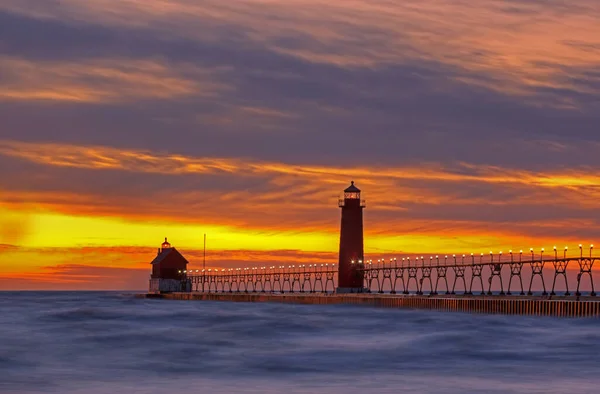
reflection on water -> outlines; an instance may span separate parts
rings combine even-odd
[[[135,299],[132,295],[113,293],[23,293],[0,293],[0,393],[153,393],[176,392],[199,393],[370,393],[424,392],[433,393],[563,393],[568,392],[597,393],[600,386],[600,320],[565,320],[537,317],[476,315],[428,311],[380,309],[366,307],[194,302]]]

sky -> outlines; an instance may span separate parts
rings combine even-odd
[[[340,214],[336,199],[353,179],[367,201],[364,219],[366,256],[398,257],[415,254],[466,253],[585,244],[600,243],[600,7],[598,0],[455,0],[348,0],[335,2],[318,0],[0,0],[0,289],[146,289],[150,264],[164,236],[190,260],[192,269],[201,266],[203,234],[207,233],[207,266],[232,267],[282,263],[337,262]]]

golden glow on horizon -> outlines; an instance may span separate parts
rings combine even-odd
[[[187,225],[153,222],[142,223],[112,218],[70,216],[52,213],[38,213],[27,213],[28,217],[23,219],[29,222],[29,233],[16,245],[27,248],[133,247],[152,247],[166,235],[176,248],[198,249],[202,242],[202,234],[208,233],[211,249],[226,251],[243,249],[266,252],[273,250],[297,250],[301,252],[336,252],[338,237],[337,228],[332,231],[297,232],[292,230],[272,232],[257,231],[253,229]],[[366,230],[366,248],[376,253],[396,253],[401,250],[407,253],[422,252],[425,244],[427,249],[442,253],[461,249],[489,247],[500,248],[515,241],[510,235],[469,233],[459,234],[454,233],[422,234],[375,234]],[[19,213],[10,212],[13,218],[19,219]]]
[[[296,249],[299,245],[303,245],[302,250],[325,251],[330,249],[329,244],[335,236],[332,234],[291,232],[288,236],[284,233],[271,234],[258,231],[216,226],[183,225],[175,223],[149,222],[133,222],[122,219],[114,218],[72,216],[62,214],[41,212],[31,213],[25,212],[23,220],[29,222],[29,232],[18,245],[28,247],[43,247],[115,246],[151,246],[166,235],[172,240],[174,246],[197,248],[202,242],[202,234],[207,233],[211,234],[211,247],[224,250],[233,249],[267,250],[272,249]],[[11,211],[11,215],[18,217],[19,213]]]

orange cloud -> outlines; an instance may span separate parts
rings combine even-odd
[[[107,59],[74,62],[39,61],[35,62],[11,57],[0,57],[0,74],[11,76],[0,84],[0,100],[43,100],[98,103],[109,102],[121,102],[151,98],[162,99],[194,95],[205,96],[223,90],[225,86],[212,80],[207,71],[197,70],[189,66],[186,67],[195,72],[193,80],[177,74],[175,70],[155,61]]]
[[[390,182],[401,180],[427,180],[449,182],[474,182],[496,184],[513,184],[549,188],[600,187],[600,176],[594,175],[597,171],[591,168],[571,169],[562,171],[540,172],[472,164],[460,162],[453,166],[443,165],[439,163],[423,163],[416,166],[371,168],[359,167],[330,167],[314,165],[295,165],[246,159],[196,157],[173,154],[160,154],[148,151],[136,150],[127,150],[101,146],[87,146],[47,143],[28,143],[16,141],[0,140],[0,154],[46,165],[99,170],[108,169],[147,173],[178,175],[185,174],[232,174],[249,177],[274,174],[317,179],[321,182],[333,184],[349,176],[363,179],[362,183],[375,186],[383,183],[383,188],[387,189]],[[281,178],[280,183],[285,184],[290,179]],[[304,185],[307,192],[314,185]]]
[[[56,212],[66,215],[107,216],[145,222],[150,221],[196,225],[251,229],[258,231],[287,231],[318,232],[331,235],[336,231],[331,225],[337,199],[336,192],[343,188],[342,179],[357,179],[378,212],[389,212],[384,223],[369,226],[376,231],[383,231],[383,226],[406,233],[411,228],[422,228],[425,224],[443,234],[450,225],[453,229],[465,219],[458,213],[443,218],[422,217],[427,212],[417,206],[447,211],[465,207],[488,209],[491,205],[499,209],[517,207],[577,207],[583,211],[600,207],[599,178],[593,169],[587,168],[540,172],[459,163],[452,165],[433,163],[395,167],[341,167],[279,163],[247,159],[207,158],[96,146],[0,141],[0,154],[56,168],[73,168],[93,171],[112,170],[144,174],[217,176],[223,179],[223,183],[201,190],[180,188],[175,192],[171,190],[155,190],[152,198],[119,193],[100,196],[85,190],[53,191],[5,190],[0,201],[9,210],[30,211],[34,209]],[[247,178],[261,180],[262,187],[240,198],[239,192],[225,187],[228,179],[237,180]],[[477,215],[472,216],[461,229],[461,234],[466,235],[489,227],[489,220],[476,219]],[[495,220],[496,232],[515,233],[518,224],[500,224]],[[482,189],[483,193],[470,194],[472,187]],[[583,222],[577,219],[580,229]]]
[[[422,251],[424,245],[437,252],[476,251],[482,248],[504,249],[520,245],[550,245],[556,238],[575,245],[596,235],[588,230],[597,227],[592,213],[599,207],[597,190],[600,180],[591,169],[539,172],[458,163],[452,166],[430,163],[422,166],[378,167],[344,167],[308,165],[224,158],[207,158],[93,146],[0,141],[0,154],[36,163],[51,168],[78,169],[92,171],[113,171],[113,178],[123,171],[145,174],[212,176],[233,180],[252,178],[261,179],[260,188],[240,196],[238,189],[228,190],[227,181],[202,189],[155,190],[150,198],[117,190],[109,194],[73,189],[67,191],[25,190],[6,190],[0,200],[0,217],[28,215],[35,219],[27,237],[21,244],[29,246],[108,245],[150,245],[165,236],[174,237],[182,247],[197,247],[203,233],[211,233],[211,247],[217,250],[240,249],[266,251],[279,248],[289,249],[300,248],[302,252],[332,253],[337,247],[338,216],[336,191],[346,186],[340,180],[356,177],[372,205],[366,212],[367,247],[370,253],[409,252]],[[546,213],[542,220],[530,211],[556,209],[565,211],[558,219]],[[587,218],[580,217],[583,211],[590,212]],[[520,220],[519,214],[525,214],[526,220]]]
[[[585,76],[585,70],[596,70],[600,64],[600,51],[596,37],[600,37],[600,7],[595,0],[581,0],[565,5],[555,2],[524,1],[519,3],[496,0],[472,3],[435,0],[380,2],[357,0],[334,2],[322,0],[289,0],[281,3],[268,0],[235,0],[234,5],[215,0],[201,2],[153,0],[91,0],[84,2],[73,0],[64,1],[60,11],[48,6],[31,7],[13,0],[4,2],[3,9],[38,17],[64,19],[72,18],[102,25],[160,29],[199,41],[216,41],[220,37],[210,28],[216,24],[244,29],[249,39],[273,51],[313,62],[331,64],[344,67],[376,67],[424,60],[447,65],[467,72],[454,78],[458,81],[528,98],[535,104],[573,107],[578,104],[557,95],[553,101],[531,99],[547,88],[572,90],[581,93],[598,94],[598,85],[577,82]],[[281,45],[281,40],[294,37],[295,46]]]
[[[30,211],[34,209],[61,213],[66,215],[109,216],[139,221],[165,221],[169,223],[192,224],[284,231],[296,230],[332,234],[331,213],[337,202],[336,192],[344,186],[339,180],[355,178],[378,211],[389,213],[383,226],[396,229],[423,228],[424,223],[443,233],[448,226],[456,227],[463,219],[457,214],[442,220],[430,217],[420,218],[415,206],[434,207],[448,211],[449,208],[494,206],[498,208],[551,206],[578,207],[583,210],[597,209],[600,204],[600,178],[593,169],[585,168],[560,171],[537,172],[460,163],[450,166],[434,163],[396,167],[355,167],[347,168],[332,166],[296,165],[247,159],[207,158],[95,146],[0,141],[0,154],[56,168],[75,168],[94,171],[108,170],[134,172],[143,174],[219,176],[225,179],[254,178],[267,181],[261,188],[240,198],[238,192],[219,185],[201,190],[156,190],[151,198],[122,194],[99,195],[82,190],[61,191],[5,190],[0,201],[9,210]],[[470,218],[461,229],[463,235],[471,228],[477,231],[490,225],[488,221]],[[516,224],[504,225],[496,223],[496,232],[514,232]],[[466,186],[481,188],[485,193],[471,194]],[[226,207],[226,213],[214,207]],[[201,217],[193,214],[202,212]]]

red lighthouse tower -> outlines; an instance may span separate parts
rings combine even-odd
[[[341,220],[340,241],[338,275],[338,284],[337,293],[357,293],[364,292],[364,273],[361,268],[364,268],[363,219],[363,208],[365,208],[365,204],[361,197],[361,191],[354,184],[353,180],[350,186],[344,190],[344,194],[343,199],[340,199],[338,204],[341,209]]]

